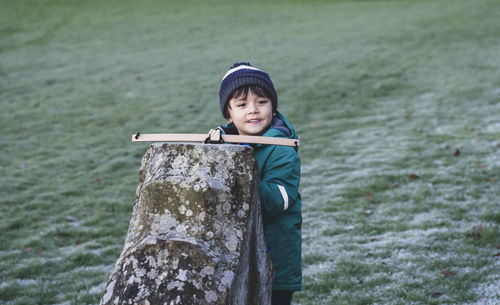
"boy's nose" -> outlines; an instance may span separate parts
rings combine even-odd
[[[250,105],[249,112],[252,113],[257,113],[258,111],[258,107],[256,103],[250,103]]]

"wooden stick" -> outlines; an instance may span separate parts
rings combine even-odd
[[[204,142],[210,136],[207,134],[178,134],[174,133],[158,134],[141,134],[140,133],[132,135],[132,142]],[[281,138],[271,137],[253,136],[231,135],[221,135],[221,136],[225,143],[237,143],[260,144],[278,145],[287,146],[298,147],[301,142],[297,139]]]

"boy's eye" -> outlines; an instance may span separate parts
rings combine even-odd
[[[261,104],[265,104],[269,102],[266,100],[261,100],[257,103]]]

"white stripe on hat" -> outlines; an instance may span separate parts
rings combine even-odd
[[[288,209],[289,201],[287,193],[284,186],[280,185],[277,185],[278,188],[281,193],[282,196],[284,201],[284,207],[283,211],[286,211]]]
[[[263,71],[257,68],[251,66],[245,65],[241,65],[227,71],[227,72],[222,79],[223,80],[228,76],[233,73],[239,70],[244,69],[254,70],[263,72]]]

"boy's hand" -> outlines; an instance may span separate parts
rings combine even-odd
[[[220,144],[224,143],[224,140],[222,136],[222,132],[220,129],[216,128],[217,129],[211,129],[209,132],[207,137],[204,141],[205,144],[210,143],[215,143]]]
[[[208,134],[208,138],[210,142],[221,142],[222,139],[221,134],[221,130],[217,128],[215,129],[211,129]]]

